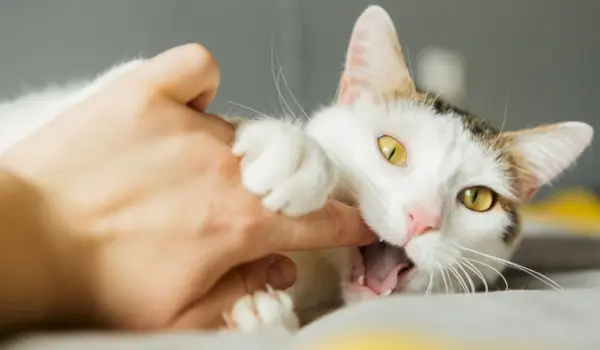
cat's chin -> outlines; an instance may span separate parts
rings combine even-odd
[[[403,289],[415,273],[416,271],[414,263],[409,259],[403,247],[394,246],[385,242],[377,242],[363,247],[350,249],[351,263],[351,273],[344,285],[350,294],[357,294],[366,298],[388,296],[393,292]]]

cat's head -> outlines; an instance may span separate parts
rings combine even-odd
[[[530,200],[537,190],[570,166],[591,142],[593,130],[589,125],[578,122],[566,122],[517,131],[501,132],[484,120],[449,105],[416,87],[406,63],[391,19],[381,7],[371,6],[360,16],[354,27],[336,102],[318,113],[310,126],[310,132],[327,141],[330,154],[339,163],[348,186],[368,225],[374,229],[385,243],[378,243],[361,249],[362,271],[360,262],[353,261],[353,271],[346,271],[354,285],[346,286],[351,289],[363,283],[379,294],[387,294],[388,290],[424,292],[428,289],[454,290],[471,289],[467,274],[477,286],[484,277],[488,283],[497,278],[502,264],[484,255],[507,259],[519,243],[519,221],[517,210],[519,204]],[[355,293],[362,294],[364,288],[355,288]]]

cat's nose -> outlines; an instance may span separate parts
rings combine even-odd
[[[408,221],[407,225],[408,229],[406,243],[407,243],[412,239],[416,237],[427,233],[428,232],[436,230],[440,228],[441,222],[441,214],[436,211],[430,210],[423,208],[418,207],[408,211]]]

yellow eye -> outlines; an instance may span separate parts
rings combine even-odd
[[[385,135],[378,138],[378,146],[382,155],[388,160],[388,162],[396,166],[402,166],[406,163],[407,157],[407,153],[405,147],[398,141],[392,137]]]
[[[489,210],[495,206],[497,199],[497,194],[489,188],[481,186],[475,186],[469,188],[463,189],[458,195],[458,199],[464,206],[470,210],[479,212],[483,212]]]

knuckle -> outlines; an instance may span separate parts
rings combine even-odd
[[[238,202],[238,209],[233,222],[233,229],[237,238],[237,243],[245,247],[249,247],[256,246],[256,242],[261,239],[260,235],[264,230],[266,223],[267,217],[260,206],[257,200],[253,198],[246,199],[243,199]]]
[[[232,154],[228,148],[221,150],[215,150],[215,155],[213,164],[214,168],[210,169],[221,176],[226,179],[235,179],[237,180],[240,176],[240,160]]]
[[[340,216],[340,214],[336,209],[331,203],[329,203],[323,207],[323,214],[325,217],[325,219],[332,223],[336,223],[339,222]]]
[[[212,55],[208,49],[201,44],[197,43],[188,43],[180,46],[179,50],[184,54],[189,57],[194,58],[199,60],[212,59]]]
[[[201,70],[213,70],[217,75],[219,71],[217,62],[212,54],[207,48],[202,45],[198,43],[189,43],[182,45],[179,49],[183,57],[185,57],[191,63],[198,65]],[[218,69],[211,69],[216,68]]]
[[[134,122],[145,122],[149,119],[148,117],[157,114],[152,112],[160,95],[156,89],[145,87],[147,88],[141,88],[131,91],[129,97],[129,103],[123,105],[124,107],[129,109],[126,114]]]
[[[249,211],[241,215],[237,229],[242,232],[247,236],[255,236],[259,232],[260,232],[263,226],[264,222],[264,216],[260,213],[254,210],[249,210]]]

